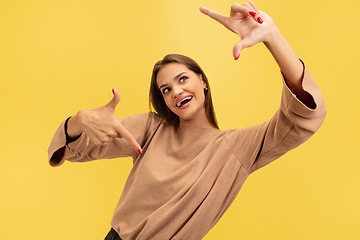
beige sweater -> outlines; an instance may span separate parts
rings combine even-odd
[[[304,69],[303,88],[312,95],[317,109],[309,109],[293,95],[284,81],[283,95],[280,108],[270,120],[262,124],[242,129],[235,129],[223,131],[215,129],[204,129],[181,123],[177,131],[171,126],[164,124],[155,114],[151,113],[128,116],[119,120],[134,136],[143,149],[144,154],[140,156],[124,139],[117,139],[105,147],[99,147],[93,144],[84,133],[74,142],[67,145],[63,122],[52,139],[49,149],[50,166],[60,166],[66,160],[73,162],[84,162],[104,158],[114,158],[131,156],[134,164],[126,183],[112,219],[111,225],[124,240],[133,239],[156,240],[179,239],[193,240],[203,238],[210,229],[216,224],[235,198],[249,174],[278,158],[288,151],[300,145],[312,136],[318,129],[325,118],[326,108],[321,94],[308,71]]]

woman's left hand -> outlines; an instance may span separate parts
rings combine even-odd
[[[230,16],[225,16],[217,12],[208,9],[203,7],[199,8],[201,12],[217,21],[233,32],[240,36],[241,41],[236,44],[233,49],[233,56],[236,61],[240,56],[240,51],[245,48],[250,47],[260,42],[266,42],[269,35],[272,31],[277,30],[277,28],[273,20],[265,13],[257,9],[255,3],[251,1],[247,1],[242,5],[235,3],[231,6]]]

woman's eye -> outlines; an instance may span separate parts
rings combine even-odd
[[[163,90],[163,94],[165,94],[170,91],[169,90],[168,88],[164,88]]]
[[[181,77],[183,78],[180,78],[179,82],[180,80],[180,83],[185,81],[189,78],[185,77]]]

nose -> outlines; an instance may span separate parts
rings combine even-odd
[[[180,97],[183,93],[183,89],[180,87],[173,87],[172,95],[174,95],[171,97],[176,98]]]

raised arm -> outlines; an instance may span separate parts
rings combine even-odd
[[[236,3],[231,6],[230,16],[225,16],[217,12],[201,7],[200,11],[217,21],[236,34],[241,38],[241,41],[236,44],[233,49],[233,55],[235,60],[239,59],[241,50],[252,46],[258,43],[263,42],[274,58],[280,68],[286,79],[286,83],[296,96],[306,105],[311,108],[315,107],[311,95],[305,91],[302,86],[303,66],[290,46],[281,34],[271,17],[257,8],[254,2],[249,1],[241,5]]]

